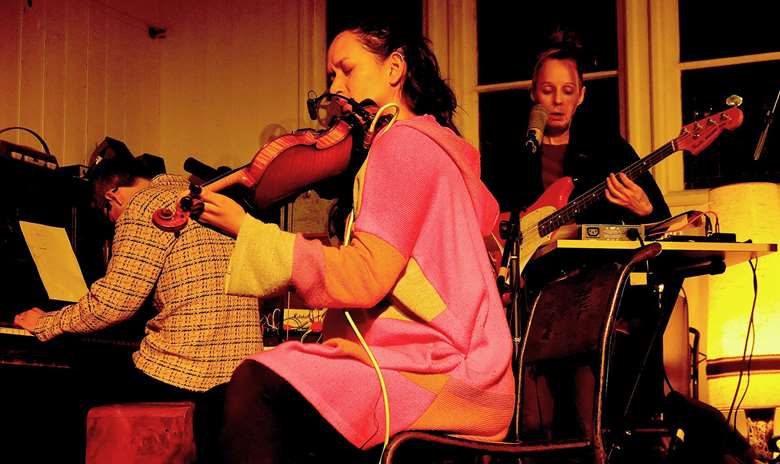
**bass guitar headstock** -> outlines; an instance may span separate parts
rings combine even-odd
[[[680,134],[674,141],[674,145],[677,150],[684,150],[695,156],[710,145],[718,136],[724,130],[732,130],[738,127],[742,124],[744,117],[742,110],[739,107],[742,101],[741,97],[733,96],[728,98],[726,103],[732,106],[729,109],[713,114],[689,124],[685,125],[682,129]]]

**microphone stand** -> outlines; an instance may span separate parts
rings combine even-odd
[[[505,248],[502,256],[501,269],[507,269],[507,278],[498,277],[499,290],[504,294],[509,293],[510,299],[507,309],[507,317],[511,327],[514,346],[514,360],[518,361],[521,338],[522,323],[520,315],[520,281],[519,258],[521,235],[519,230],[520,224],[518,210],[513,210],[507,223],[502,225],[502,235],[505,235]]]
[[[497,285],[502,296],[509,292],[510,300],[506,307],[506,316],[509,323],[512,336],[513,345],[512,368],[516,375],[516,391],[514,417],[511,434],[517,442],[520,437],[520,405],[522,380],[519,374],[520,351],[523,335],[523,322],[521,318],[520,298],[521,294],[519,259],[520,244],[522,237],[520,230],[519,210],[515,209],[511,212],[509,220],[501,224],[501,234],[505,242]]]
[[[766,124],[761,134],[755,150],[753,157],[754,161],[758,161],[761,156],[762,156],[765,142],[768,134],[769,129],[773,121],[774,115],[776,109],[778,104],[778,100],[780,100],[780,91],[778,91],[778,94],[771,110],[768,111],[766,115]]]

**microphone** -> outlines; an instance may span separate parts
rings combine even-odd
[[[528,153],[535,154],[541,144],[542,138],[549,114],[547,109],[540,104],[536,104],[531,109],[529,117],[527,134],[526,135],[524,145]]]

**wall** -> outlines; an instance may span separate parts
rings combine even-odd
[[[217,2],[208,0],[176,1],[141,0],[128,3],[114,0],[0,0],[0,69],[5,70],[0,76],[0,128],[21,125],[41,134],[62,165],[84,163],[96,145],[107,135],[124,141],[134,154],[149,153],[165,156],[169,171],[183,173],[182,163],[191,153],[206,162],[233,167],[246,163],[270,134],[284,132],[309,124],[304,116],[306,92],[310,89],[320,92],[325,88],[324,67],[324,33],[323,2],[311,0],[288,2],[280,0]],[[3,139],[41,149],[37,141],[24,131],[2,133]],[[165,37],[153,39],[147,34],[150,25],[166,28]]]
[[[168,172],[183,173],[183,162],[191,156],[213,167],[225,166],[236,169],[250,162],[259,148],[271,137],[313,125],[306,114],[305,100],[310,89],[318,94],[325,90],[325,0],[277,0],[216,2],[212,0],[173,0],[160,3],[161,18],[169,33],[162,44],[160,117],[161,139],[160,154],[165,156]],[[299,198],[286,212],[289,230],[304,232],[321,232],[325,230],[325,211],[329,203],[307,194]]]
[[[111,0],[0,0],[0,89],[0,127],[24,126],[42,135],[61,165],[86,164],[94,148],[107,136],[124,141],[134,154],[150,153],[164,157],[169,172],[184,174],[183,162],[189,155],[213,166],[239,167],[249,162],[268,137],[311,125],[305,114],[305,101],[308,91],[322,92],[325,88],[324,0],[235,0],[227,3],[210,0],[142,0],[130,2]],[[307,197],[296,204],[295,222],[305,229],[321,230],[322,202]],[[2,139],[43,150],[37,140],[26,132],[13,130],[0,135]],[[165,36],[152,40],[147,30],[152,25],[166,29]]]
[[[3,71],[0,75],[0,127],[23,126],[41,134],[61,165],[83,164],[96,146],[106,135],[125,141],[133,152],[158,152],[160,146],[159,95],[160,42],[150,39],[147,33],[147,22],[156,21],[157,0],[139,0],[129,5],[113,0],[0,0],[0,67]],[[2,133],[2,139],[40,149],[40,144],[30,135],[20,130]]]
[[[683,317],[687,316],[687,321],[681,321],[700,332],[699,349],[706,356],[708,339],[707,328],[709,315],[708,306],[709,276],[700,276],[685,279],[683,286],[684,307],[676,307],[675,311],[679,313],[682,308],[686,311]],[[708,191],[696,191],[686,196],[678,195],[671,198],[667,195],[667,199],[673,216],[689,210],[709,211]],[[705,402],[709,401],[709,395],[706,371],[706,362],[701,362],[698,366],[699,383],[698,388],[699,399]],[[688,345],[684,346],[675,345],[681,343],[680,337],[669,336],[668,330],[664,342],[665,355],[669,353],[673,356],[688,349]],[[680,358],[673,360],[666,357],[667,370],[679,364]],[[688,341],[687,335],[683,340]]]
[[[319,21],[324,21],[323,15],[317,15],[317,8],[324,10],[324,3],[304,0],[296,2],[277,0],[217,2],[208,0],[173,0],[160,3],[162,23],[168,28],[167,38],[162,41],[160,118],[161,138],[160,151],[166,157],[169,171],[182,172],[182,163],[189,155],[214,166],[237,167],[248,163],[269,135],[282,133],[310,124],[305,115],[305,100],[308,90],[323,91],[325,87],[324,58],[324,25],[320,26],[322,38],[317,41]]]

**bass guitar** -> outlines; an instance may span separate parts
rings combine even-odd
[[[555,234],[562,226],[574,222],[576,216],[603,198],[606,190],[606,181],[600,183],[568,203],[568,199],[574,189],[572,177],[563,177],[554,182],[533,204],[520,214],[518,235],[519,245],[519,274],[521,274],[535,252],[542,246],[552,241]],[[677,151],[684,150],[695,156],[712,143],[723,130],[732,130],[740,126],[743,120],[743,114],[740,108],[734,106],[726,110],[691,123],[683,127],[679,136],[621,171],[633,181],[655,165]],[[489,239],[488,247],[496,268],[502,267],[498,274],[503,277],[505,263],[501,263],[505,240],[500,235],[500,223],[509,220],[510,212],[500,214],[498,225]]]

